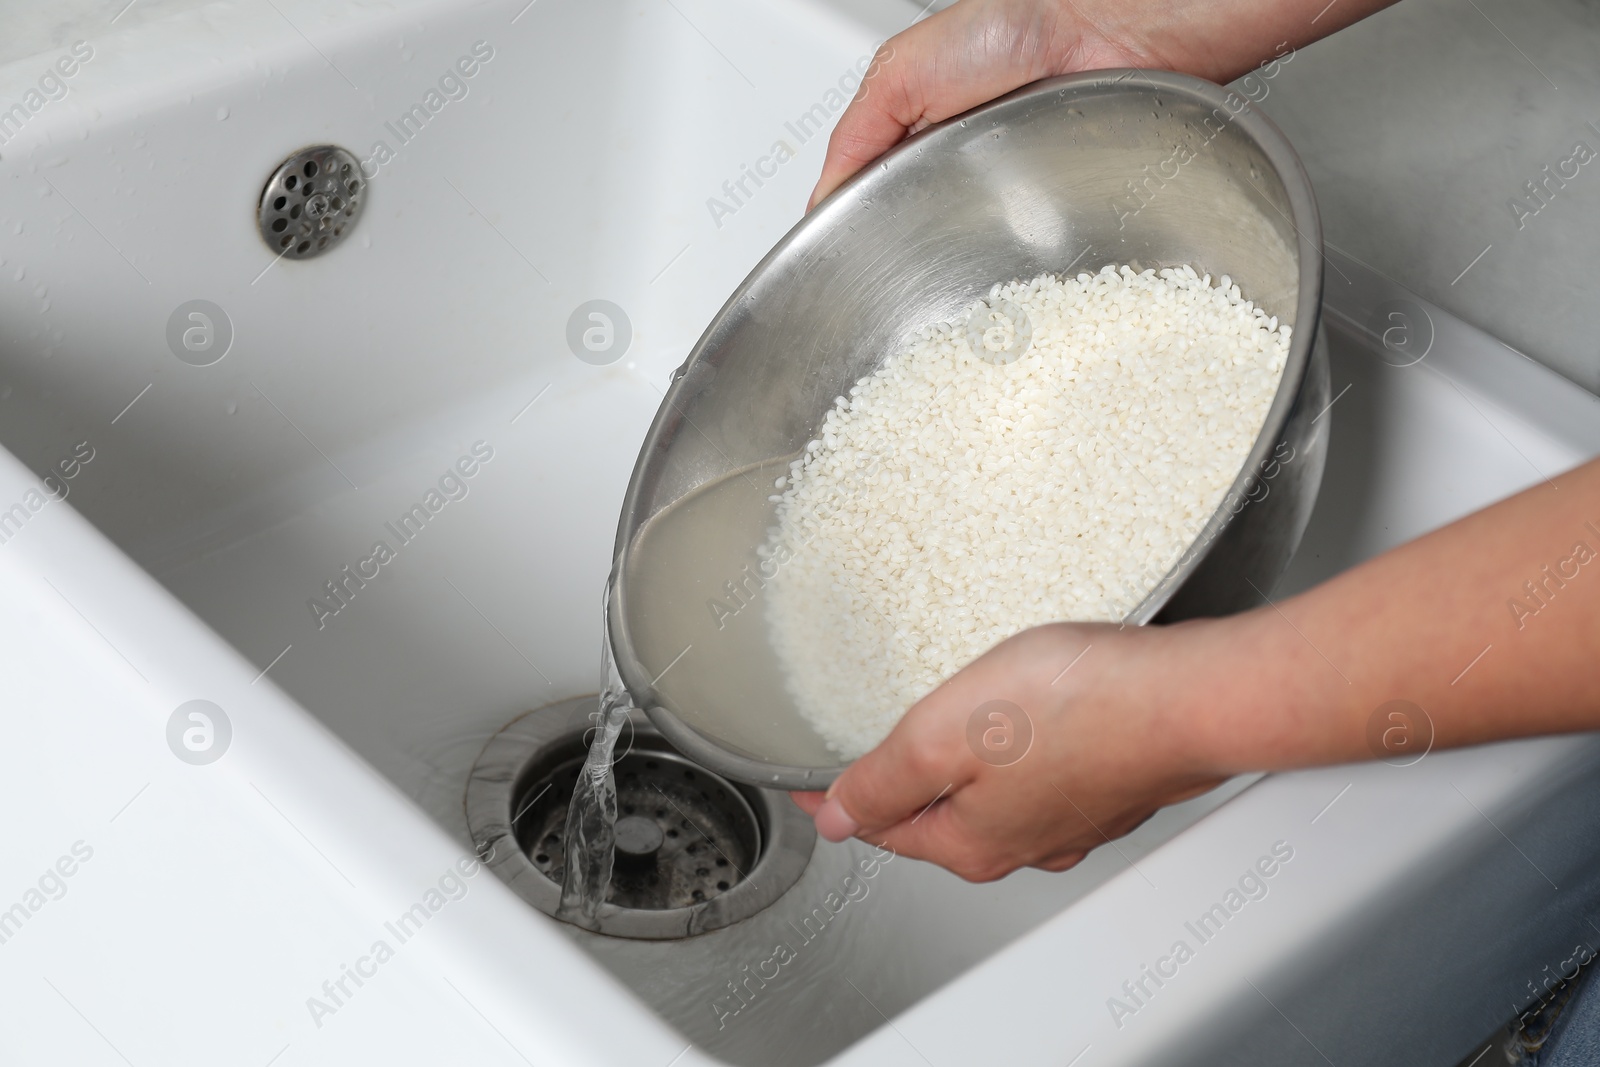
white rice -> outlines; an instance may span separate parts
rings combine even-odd
[[[879,743],[910,705],[997,642],[1028,627],[1059,620],[1121,620],[1172,566],[1220,504],[1260,433],[1285,364],[1291,330],[1255,307],[1225,275],[1216,287],[1189,267],[1140,272],[1107,266],[1098,273],[995,286],[990,295],[1022,309],[1031,328],[1031,345],[1013,363],[992,362],[1016,334],[1004,320],[978,336],[987,360],[969,347],[967,321],[929,325],[828,411],[819,436],[778,484],[777,523],[761,553],[778,564],[767,591],[767,622],[793,701],[833,750],[852,759]]]

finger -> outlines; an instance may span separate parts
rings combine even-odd
[[[860,833],[861,825],[837,800],[827,799],[813,814],[814,821],[818,834],[828,841],[841,842]]]
[[[908,84],[915,74],[909,71],[912,62],[902,39],[904,34],[886,43],[876,54],[860,88],[831,133],[820,178],[808,201],[807,212],[847,179],[904,138],[921,117],[921,108],[908,97]]]
[[[1088,852],[1081,850],[1072,850],[1042,859],[1031,865],[1036,868],[1055,873],[1063,872],[1077,866],[1086,856]]]
[[[912,133],[990,101],[1014,89],[1059,70],[1061,56],[1070,52],[1044,21],[958,3],[914,25],[888,41],[875,58],[857,94],[835,127],[817,186],[808,202],[808,211],[850,177]]]
[[[1029,844],[1020,844],[1018,839],[1005,840],[974,822],[974,816],[992,803],[976,795],[983,790],[980,784],[973,784],[944,797],[908,821],[874,832],[862,832],[862,840],[892,849],[898,854],[937,863],[969,881],[982,882],[998,879],[1025,865],[1059,873],[1079,864],[1090,851],[1089,828],[1084,826],[1074,837],[1046,847],[1046,851],[1031,853]]]
[[[962,812],[960,803],[945,797],[910,819],[880,831],[860,833],[861,840],[893,850],[896,854],[937,864],[971,882],[988,882],[1002,877],[1026,863],[1026,858],[996,844],[986,835],[975,833]]]
[[[913,818],[926,807],[968,785],[986,767],[968,746],[966,726],[972,711],[993,696],[1010,695],[1014,672],[1006,665],[1012,657],[1004,643],[963,668],[911,707],[881,744],[851,764],[834,783],[816,816],[818,832],[834,841],[866,831],[880,830]]]
[[[913,708],[878,747],[856,760],[834,783],[815,815],[818,832],[830,840],[841,840],[865,830],[878,830],[912,819],[946,794],[969,781],[974,770],[959,757],[966,752],[961,738],[951,738],[955,731],[939,729],[943,718],[925,700]]]
[[[814,816],[817,810],[822,804],[825,798],[825,793],[818,791],[791,791],[789,795],[792,801],[803,811],[808,815]]]

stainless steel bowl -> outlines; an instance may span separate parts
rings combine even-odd
[[[754,785],[808,789],[826,787],[844,767],[791,704],[766,638],[758,547],[773,520],[774,479],[813,437],[834,400],[926,323],[953,318],[996,283],[1125,263],[1141,268],[1185,264],[1234,279],[1249,299],[1295,327],[1287,367],[1263,430],[1227,498],[1188,551],[1127,618],[1135,623],[1230,613],[1258,602],[1287,565],[1308,520],[1324,464],[1329,384],[1319,316],[1323,269],[1319,219],[1309,179],[1283,133],[1237,92],[1175,73],[1115,70],[1045,80],[917,134],[839,189],[778,242],[722,308],[675,377],[641,451],[622,510],[609,612],[610,633],[622,678],[635,700],[675,748],[716,772]]]

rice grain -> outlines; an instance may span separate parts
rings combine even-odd
[[[1190,267],[1140,271],[1108,266],[1098,272],[997,285],[957,323],[933,323],[835,402],[814,439],[777,483],[777,521],[761,553],[782,563],[769,585],[766,613],[770,636],[796,707],[840,756],[853,759],[879,743],[910,705],[988,648],[1023,629],[1055,620],[1122,620],[1173,565],[1221,503],[1261,431],[1286,362],[1291,329],[1252,305],[1226,275],[1216,284]],[[1022,324],[988,310],[1008,303],[1023,312]]]

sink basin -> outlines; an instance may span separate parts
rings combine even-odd
[[[1427,757],[1419,766],[1334,768],[1230,785],[1160,815],[1063,876],[1028,871],[979,887],[917,862],[821,841],[798,884],[758,917],[688,941],[625,942],[555,924],[488,877],[476,877],[391,966],[366,948],[452,864],[472,865],[461,795],[485,740],[522,712],[597,688],[601,595],[627,475],[671,374],[728,293],[797,216],[822,158],[821,117],[879,39],[917,16],[911,4],[460,3],[206,5],[98,38],[69,95],[42,108],[0,152],[0,506],[76,464],[66,506],[50,505],[0,543],[0,660],[17,693],[3,796],[34,820],[2,865],[19,893],[79,837],[105,855],[4,946],[0,979],[24,1021],[0,1045],[44,1050],[60,1027],[138,1063],[375,1061],[621,1063],[1188,1063],[1453,1062],[1567,946],[1600,887],[1600,867],[1583,844],[1600,826],[1600,746],[1591,738],[1549,739]],[[1600,403],[1352,262],[1334,258],[1327,285],[1337,401],[1323,494],[1283,594],[1600,451]],[[349,147],[371,184],[363,215],[340,246],[314,259],[279,262],[256,234],[255,200],[281,160],[313,143]],[[1186,972],[1136,1004],[1125,990],[1246,868],[1281,842],[1294,859]],[[232,747],[199,767],[162,742],[173,709],[200,698],[228,710]],[[1399,300],[1430,322],[1431,352],[1401,368],[1370,331],[1373,310]],[[0,101],[20,96],[55,55],[0,67]],[[455,89],[402,143],[391,126],[441,84]],[[594,301],[607,301],[612,352],[580,344]],[[204,974],[200,1031],[185,1030],[186,991]],[[336,997],[342,967],[382,974]],[[874,865],[861,893],[843,879]]]

